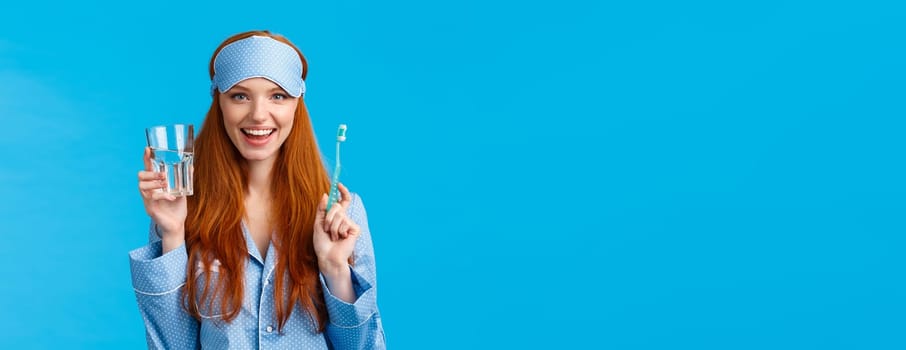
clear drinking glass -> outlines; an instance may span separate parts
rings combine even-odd
[[[193,178],[194,130],[192,124],[172,124],[174,125],[156,126],[147,128],[146,133],[148,144],[152,151],[152,171],[165,173],[167,188],[163,190],[174,196],[191,196],[193,192]]]

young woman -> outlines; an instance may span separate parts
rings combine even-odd
[[[158,190],[165,186],[163,174],[151,171],[150,148],[144,152],[145,170],[138,173],[139,188],[152,223],[151,244],[130,252],[133,285],[145,324],[148,348],[175,349],[217,348],[242,349],[272,348],[339,349],[385,349],[384,336],[376,301],[375,268],[372,243],[361,198],[339,185],[341,199],[326,212],[330,179],[322,161],[303,98],[308,64],[299,50],[286,39],[263,30],[231,36],[217,48],[210,63],[213,101],[195,142],[194,196],[177,198]]]

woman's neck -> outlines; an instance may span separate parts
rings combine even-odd
[[[273,160],[260,161],[248,162],[248,180],[246,197],[249,198],[262,199],[266,200],[270,198],[271,186],[271,175]]]
[[[271,240],[271,236],[274,231],[269,213],[271,208],[271,175],[273,160],[258,161],[248,162],[248,182],[245,197],[245,208],[244,219],[249,233],[258,249],[261,258],[265,259]]]

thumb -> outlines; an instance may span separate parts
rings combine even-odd
[[[145,171],[152,171],[151,154],[151,148],[149,147],[145,147],[144,151],[143,162],[144,160]]]

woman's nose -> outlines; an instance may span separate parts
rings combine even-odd
[[[258,102],[254,102],[250,117],[253,121],[260,122],[266,121],[269,117],[269,113],[267,109],[266,103]]]

